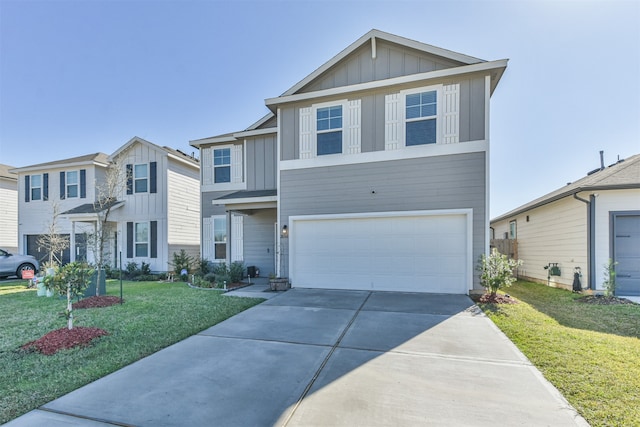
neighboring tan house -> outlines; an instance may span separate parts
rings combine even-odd
[[[43,262],[46,255],[38,243],[39,236],[45,233],[52,222],[55,209],[58,214],[56,221],[57,232],[69,237],[70,247],[62,255],[63,263],[76,260],[96,261],[87,238],[100,227],[99,213],[108,207],[112,210],[107,217],[108,239],[105,249],[110,266],[119,267],[118,255],[122,254],[122,268],[129,262],[134,262],[139,266],[145,261],[153,272],[163,272],[173,269],[169,264],[173,259],[173,253],[184,249],[193,256],[199,256],[199,162],[192,157],[171,148],[158,146],[135,136],[110,156],[100,153],[14,169],[19,174],[19,243],[21,251],[35,256]],[[121,176],[125,181],[120,186],[121,190],[113,202],[105,205],[96,201],[106,194],[99,191],[107,180],[110,165],[118,165],[122,170]]]
[[[244,131],[191,141],[191,145],[201,150],[202,232],[202,256],[215,261],[243,261],[246,266],[257,266],[263,276],[271,273],[290,278],[293,287],[408,291],[464,294],[481,289],[473,269],[479,256],[488,251],[489,115],[490,98],[507,66],[507,60],[486,61],[373,29],[278,97],[265,100],[270,113]]]
[[[4,249],[9,252],[14,253],[18,251],[18,192],[17,175],[11,171],[12,167],[0,163],[0,248]]]
[[[599,292],[604,291],[603,284],[605,267],[611,259],[616,262],[617,284],[616,294],[624,296],[640,296],[640,153],[606,167],[601,162],[601,167],[592,171],[586,176],[557,190],[493,219],[490,223],[496,239],[517,240],[517,257],[525,263],[519,269],[519,277],[556,286],[572,288],[575,273],[579,272],[581,287]],[[558,270],[551,272],[549,264],[557,264]]]

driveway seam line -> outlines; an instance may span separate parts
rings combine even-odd
[[[282,425],[283,427],[287,426],[302,402],[307,395],[322,371],[335,351],[339,346],[342,340],[350,328],[372,294],[372,292],[368,292],[367,296],[355,312],[354,314],[335,343],[331,348],[327,355],[302,393],[289,413]]]
[[[87,416],[76,414],[69,412],[57,410],[49,408],[43,406],[37,409],[42,411],[71,417],[79,419],[88,420],[112,425],[122,427],[136,427],[135,425],[99,418]]]

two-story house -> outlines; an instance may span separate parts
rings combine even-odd
[[[201,151],[202,230],[203,256],[213,260],[242,260],[247,265],[256,265],[261,271],[289,277],[293,287],[406,291],[465,294],[480,288],[473,272],[477,259],[489,248],[489,100],[507,66],[507,60],[486,61],[373,29],[278,97],[265,100],[270,113],[245,130],[190,142]]]
[[[19,175],[19,215],[18,238],[21,251],[35,256],[45,262],[46,254],[39,242],[39,237],[49,232],[51,224],[55,222],[55,232],[67,236],[70,246],[62,255],[62,263],[77,260],[95,261],[95,246],[88,241],[97,234],[98,227],[106,227],[104,252],[109,265],[118,267],[118,254],[122,257],[123,268],[129,262],[149,264],[152,271],[162,272],[170,270],[173,253],[184,249],[193,256],[198,256],[200,243],[199,218],[199,162],[192,157],[173,149],[156,145],[136,136],[110,155],[100,153],[13,169]],[[111,167],[121,168],[121,184],[115,186],[115,193],[110,195],[104,192],[105,184],[109,179]],[[100,203],[107,195],[114,199],[109,203]],[[110,212],[105,221],[103,213],[108,208]]]

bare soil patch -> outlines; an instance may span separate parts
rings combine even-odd
[[[63,349],[69,349],[78,346],[87,346],[94,339],[109,333],[99,328],[89,327],[74,327],[73,329],[63,328],[49,332],[39,339],[23,345],[20,349],[28,351],[37,351],[45,355],[52,355]]]
[[[596,295],[588,295],[575,299],[574,301],[587,304],[606,305],[634,304],[636,304],[632,301],[624,298],[619,298],[614,296]]]

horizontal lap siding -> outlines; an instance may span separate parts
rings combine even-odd
[[[287,224],[289,216],[304,215],[447,209],[473,208],[473,254],[474,260],[484,253],[485,243],[485,194],[485,153],[470,153],[456,155],[330,167],[285,171],[281,172],[281,224]]]

